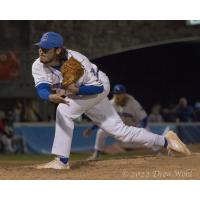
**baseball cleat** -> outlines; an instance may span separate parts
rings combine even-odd
[[[175,156],[174,152],[175,153],[173,150],[169,149],[167,153],[168,156],[171,157]]]
[[[167,138],[168,145],[167,147],[168,151],[175,151],[183,154],[188,156],[192,154],[191,153],[189,149],[187,147],[178,137],[173,131],[168,131],[166,135],[165,136],[166,140]]]
[[[104,153],[103,152],[99,150],[95,150],[92,155],[88,158],[87,157],[87,161],[96,161],[100,159],[100,155]]]
[[[99,160],[99,156],[98,158],[97,156],[93,154],[93,155],[88,158],[87,157],[87,161],[94,161]]]
[[[70,168],[69,164],[67,164],[69,163],[65,164],[58,159],[60,158],[55,158],[53,161],[43,164],[36,166],[37,169],[65,169],[69,170]]]
[[[158,152],[158,155],[161,150],[163,148],[160,146],[153,146],[152,149],[154,152]],[[164,130],[162,134],[160,135],[165,136],[167,134],[170,129],[170,128],[168,125]]]

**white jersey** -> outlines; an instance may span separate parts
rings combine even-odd
[[[56,91],[57,93],[61,91],[63,94],[62,83],[63,78],[61,72],[53,67],[47,66],[45,64],[41,63],[39,58],[37,59],[36,59],[32,66],[32,74],[34,78],[36,88],[39,84],[44,83],[50,84],[52,90]],[[89,59],[80,53],[75,51],[69,50],[67,48],[68,55],[68,59],[73,56],[76,59],[81,63],[83,68],[84,68],[84,73],[82,77],[78,80],[76,84],[77,86],[84,85],[88,85],[101,86],[102,84],[101,80],[99,80],[98,74],[98,70],[97,66],[89,61]]]
[[[125,125],[109,101],[107,97],[109,90],[110,86],[108,77],[102,72],[98,72],[96,65],[92,64],[86,57],[79,53],[68,49],[68,59],[72,56],[76,59],[81,62],[84,69],[84,74],[76,83],[78,86],[83,85],[88,85],[101,86],[103,82],[104,90],[103,92],[97,95],[84,96],[80,96],[77,98],[70,98],[66,97],[67,101],[69,101],[69,106],[63,103],[59,103],[56,110],[56,121],[55,134],[52,149],[52,154],[69,158],[74,128],[74,124],[73,119],[74,119],[80,116],[84,113],[94,122],[102,129],[112,135],[117,139],[127,143],[138,142],[148,147],[152,147],[154,145],[164,146],[165,140],[163,136],[160,136],[147,131],[147,130],[129,126]],[[32,68],[32,72],[36,86],[42,83],[46,83],[50,84],[52,89],[62,89],[62,82],[63,78],[60,71],[55,68],[42,64],[38,58],[33,64]]]
[[[127,94],[127,97],[128,99],[125,105],[123,106],[117,105],[115,102],[114,98],[111,99],[111,103],[122,119],[125,124],[128,125],[137,126],[138,121],[139,122],[147,116],[146,112],[145,111],[140,104],[135,98],[130,95]]]

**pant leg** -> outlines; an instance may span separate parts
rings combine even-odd
[[[69,106],[65,104],[61,103],[58,105],[56,113],[55,138],[54,136],[54,138],[52,150],[52,154],[69,157],[70,152],[74,126],[73,120],[89,110],[105,98],[108,94],[110,90],[110,85],[108,77],[103,72],[99,72],[99,78],[101,81],[104,87],[104,91],[100,94],[96,95],[80,96],[73,95],[68,98],[65,99],[69,101]]]
[[[139,123],[137,127],[140,128],[147,128],[148,122],[148,118],[146,115],[146,117],[142,119]]]
[[[82,96],[71,96],[71,98],[67,98],[65,99],[69,101],[69,106],[65,104],[61,103],[58,105],[56,113],[55,138],[54,136],[54,138],[52,150],[52,154],[68,157],[69,157],[71,146],[72,139],[73,135],[74,125],[73,119],[77,118],[92,107],[99,103],[101,100],[107,96],[107,91],[104,92],[98,95]]]
[[[72,139],[74,126],[74,123],[71,117],[69,117],[64,113],[62,111],[62,107],[65,107],[60,105],[57,107],[56,116],[56,120],[55,133],[52,150],[52,154],[58,155],[61,156],[69,157],[71,146]]]
[[[127,126],[123,123],[121,119],[109,101],[107,97],[100,102],[89,110],[87,111],[86,115],[90,118],[100,127],[106,132],[112,135],[117,139],[127,143],[128,142],[134,142],[139,143],[145,146],[150,148],[155,145],[162,146],[164,146],[164,141],[165,143],[164,137],[153,133],[148,131],[143,128],[138,128],[131,126]]]
[[[108,136],[108,134],[101,129],[100,128],[97,132],[96,136],[95,145],[95,150],[102,151],[105,149],[105,143],[106,139]]]

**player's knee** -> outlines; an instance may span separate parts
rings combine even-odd
[[[107,132],[117,137],[118,136],[122,136],[124,131],[123,130],[125,127],[124,123],[120,121],[118,121],[112,120],[111,122],[110,120],[109,126],[106,127],[106,132]]]
[[[114,135],[115,138],[123,142],[130,142],[132,139],[134,134],[135,143],[136,142],[137,142],[141,140],[141,134],[138,134],[142,131],[142,127],[139,131],[138,128],[137,129],[136,127],[137,131],[133,129],[135,129],[135,127],[125,125],[124,123],[116,123],[115,126],[111,126],[113,127],[109,130],[112,135]]]
[[[59,104],[57,107],[56,113],[56,117],[61,118],[65,115],[63,114],[65,114],[67,113],[63,111],[65,110],[63,104]]]
[[[105,138],[107,136],[106,132],[105,132],[101,130],[102,131],[98,131],[97,133],[97,137],[101,138]]]
[[[72,120],[78,117],[74,117],[70,114],[68,109],[66,109],[66,105],[61,103],[57,106],[56,115],[56,119],[59,120],[60,119],[65,120],[69,120],[67,119]]]
[[[62,115],[62,107],[60,103],[57,107],[56,112],[56,114],[60,115],[61,113]]]

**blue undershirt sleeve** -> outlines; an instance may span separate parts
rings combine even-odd
[[[38,96],[42,99],[45,100],[49,100],[49,96],[51,93],[50,94],[51,88],[50,90],[50,85],[46,83],[42,83],[36,86]]]
[[[103,92],[104,88],[103,86],[93,86],[95,85],[87,86],[83,85],[79,87],[79,93],[78,91],[77,95],[93,95],[98,94]]]
[[[99,127],[97,125],[93,125],[91,128],[92,131],[94,131],[98,129]]]

